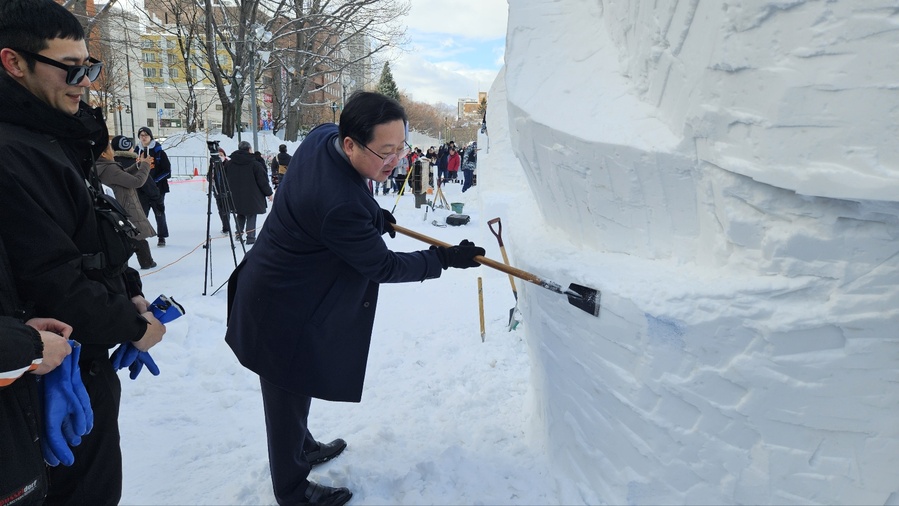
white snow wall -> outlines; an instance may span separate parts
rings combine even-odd
[[[539,288],[524,286],[523,310],[534,359],[538,408],[556,466],[581,481],[583,498],[620,504],[705,503],[753,503],[899,504],[899,203],[899,136],[898,3],[884,0],[758,0],[754,1],[644,0],[511,0],[505,68],[491,90],[488,123],[492,139],[507,129],[543,222],[535,225],[573,248],[560,259],[557,281],[576,281],[602,289],[602,311],[598,319],[582,313]],[[522,268],[547,269],[519,257]],[[513,238],[528,241],[521,230]]]

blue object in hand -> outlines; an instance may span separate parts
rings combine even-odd
[[[161,323],[165,324],[183,315],[185,312],[182,306],[173,299],[164,295],[161,295],[149,306],[154,315]]]
[[[69,447],[79,445],[83,436],[89,433],[93,425],[93,414],[88,395],[81,379],[78,363],[81,347],[76,341],[70,340],[73,352],[63,360],[60,366],[42,377],[44,412],[43,436],[41,443],[44,459],[51,466],[62,464],[70,467],[74,462],[74,455]]]
[[[135,380],[145,365],[154,376],[160,375],[160,370],[148,352],[138,350],[130,341],[122,344],[112,353],[111,360],[114,369],[117,370],[128,367],[130,371],[130,379]]]

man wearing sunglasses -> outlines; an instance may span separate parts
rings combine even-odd
[[[338,456],[347,445],[341,438],[325,444],[317,442],[306,426],[311,398],[349,402],[360,402],[380,283],[418,282],[440,276],[444,269],[478,267],[472,257],[485,254],[483,249],[466,240],[457,246],[410,252],[391,252],[382,235],[395,236],[393,216],[379,205],[369,190],[367,181],[384,182],[408,148],[405,142],[407,115],[397,101],[376,93],[358,92],[351,96],[340,116],[340,124],[323,124],[308,134],[293,157],[265,223],[254,246],[229,280],[229,319],[226,340],[242,364],[260,376],[274,494],[279,504],[315,503],[339,506],[353,497],[348,489],[323,486],[307,480],[311,468]],[[259,314],[274,315],[260,320]]]
[[[92,199],[87,183],[95,159],[109,142],[103,116],[80,99],[103,67],[89,56],[82,27],[73,15],[52,0],[1,0],[0,5],[0,94],[4,101],[0,114],[0,231],[22,303],[39,315],[57,319],[73,326],[71,338],[82,343],[79,366],[94,414],[93,428],[73,450],[75,461],[71,467],[60,465],[49,469],[50,486],[46,504],[116,504],[121,496],[122,466],[118,421],[121,386],[109,358],[109,349],[128,341],[144,352],[161,340],[166,328],[148,311],[148,303],[141,293],[139,276],[134,269],[107,269]]]

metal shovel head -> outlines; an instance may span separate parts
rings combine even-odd
[[[600,299],[601,295],[599,291],[588,287],[572,283],[568,286],[569,290],[578,294],[582,297],[576,297],[572,295],[568,295],[569,303],[597,317],[599,316],[600,308]]]

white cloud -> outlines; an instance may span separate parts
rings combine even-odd
[[[407,18],[407,26],[415,27],[439,34],[453,34],[476,39],[492,39],[505,37],[508,14],[508,0],[453,0],[449,2],[445,0],[414,0]]]
[[[451,4],[441,0],[414,0],[409,14],[405,19],[410,44],[405,51],[395,53],[391,60],[391,69],[398,87],[416,100],[431,103],[445,103],[454,107],[459,98],[476,98],[478,91],[488,90],[503,63],[508,7],[507,0],[454,0]]]

